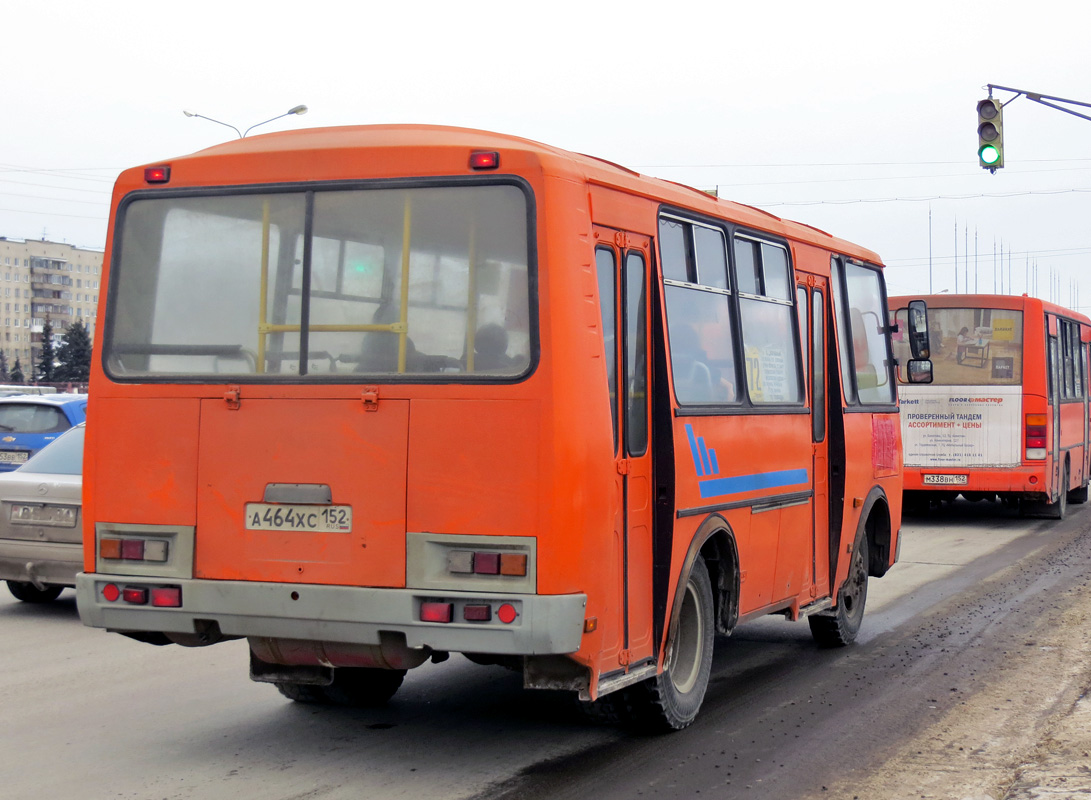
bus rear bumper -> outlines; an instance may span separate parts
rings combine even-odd
[[[191,635],[207,631],[213,622],[223,636],[372,645],[381,645],[381,635],[403,634],[407,648],[505,655],[569,654],[578,651],[583,631],[587,595],[531,595],[250,582],[166,579],[81,573],[76,577],[78,610],[83,624],[120,632],[140,632]],[[138,604],[126,600],[124,590],[146,589],[149,599],[154,588],[180,588],[181,607],[154,607],[150,601]],[[422,603],[450,604],[450,622],[427,622],[422,620]],[[488,619],[467,620],[466,606],[472,607],[477,617],[488,615]],[[109,585],[121,591],[115,600],[106,599],[114,594]],[[137,591],[128,593],[138,599],[143,596]]]

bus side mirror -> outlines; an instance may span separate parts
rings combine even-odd
[[[913,384],[931,384],[933,380],[933,366],[931,361],[927,359],[914,359],[907,362],[907,373],[908,383]]]
[[[913,300],[908,303],[908,336],[913,359],[930,359],[930,352],[926,303],[921,300]]]

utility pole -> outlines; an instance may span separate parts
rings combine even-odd
[[[993,293],[998,295],[997,286],[997,253],[996,240],[994,236],[994,245],[993,284]]]
[[[929,294],[933,294],[933,283],[932,242],[932,217],[931,206],[929,205],[928,223],[929,239]]]

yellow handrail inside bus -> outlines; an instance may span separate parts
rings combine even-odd
[[[410,198],[407,193],[405,200],[403,228],[402,275],[400,305],[400,322],[405,328],[399,332],[398,363],[398,372],[403,374],[406,370],[407,334],[408,327],[407,323],[410,249],[411,235],[411,207]]]
[[[476,225],[471,221],[469,235],[468,258],[468,285],[466,345],[467,361],[466,368],[469,373],[474,371],[476,321]]]
[[[411,237],[411,199],[407,196],[405,201],[402,264],[402,276],[400,298],[400,320],[392,323],[362,324],[310,324],[307,329],[312,332],[388,332],[399,335],[398,364],[398,373],[406,372],[408,321],[409,260]],[[256,372],[264,372],[268,335],[275,333],[298,333],[302,331],[302,324],[274,324],[267,321],[268,288],[270,248],[270,215],[269,200],[263,202],[261,271],[259,293],[258,345]],[[471,285],[473,280],[471,263]]]
[[[264,372],[266,344],[266,334],[263,330],[266,324],[267,305],[270,229],[270,213],[269,200],[265,199],[263,203],[262,222],[262,249],[261,272],[259,295],[259,318],[256,372],[260,374]]]

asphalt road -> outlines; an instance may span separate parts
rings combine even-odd
[[[412,671],[394,700],[382,710],[319,708],[293,704],[269,686],[248,681],[246,643],[232,642],[201,649],[157,648],[80,626],[72,591],[48,606],[26,606],[0,591],[0,798],[42,797],[267,799],[326,798],[530,798],[823,797],[851,790],[851,775],[872,775],[896,750],[985,688],[1035,633],[1091,576],[1091,511],[1074,506],[1065,522],[1020,519],[991,504],[962,503],[906,521],[901,560],[884,579],[872,580],[861,639],[849,649],[817,650],[805,624],[770,618],[746,625],[718,643],[709,692],[697,723],[682,733],[651,738],[586,722],[562,694],[522,691],[520,677],[501,668],[476,666],[459,657]]]

